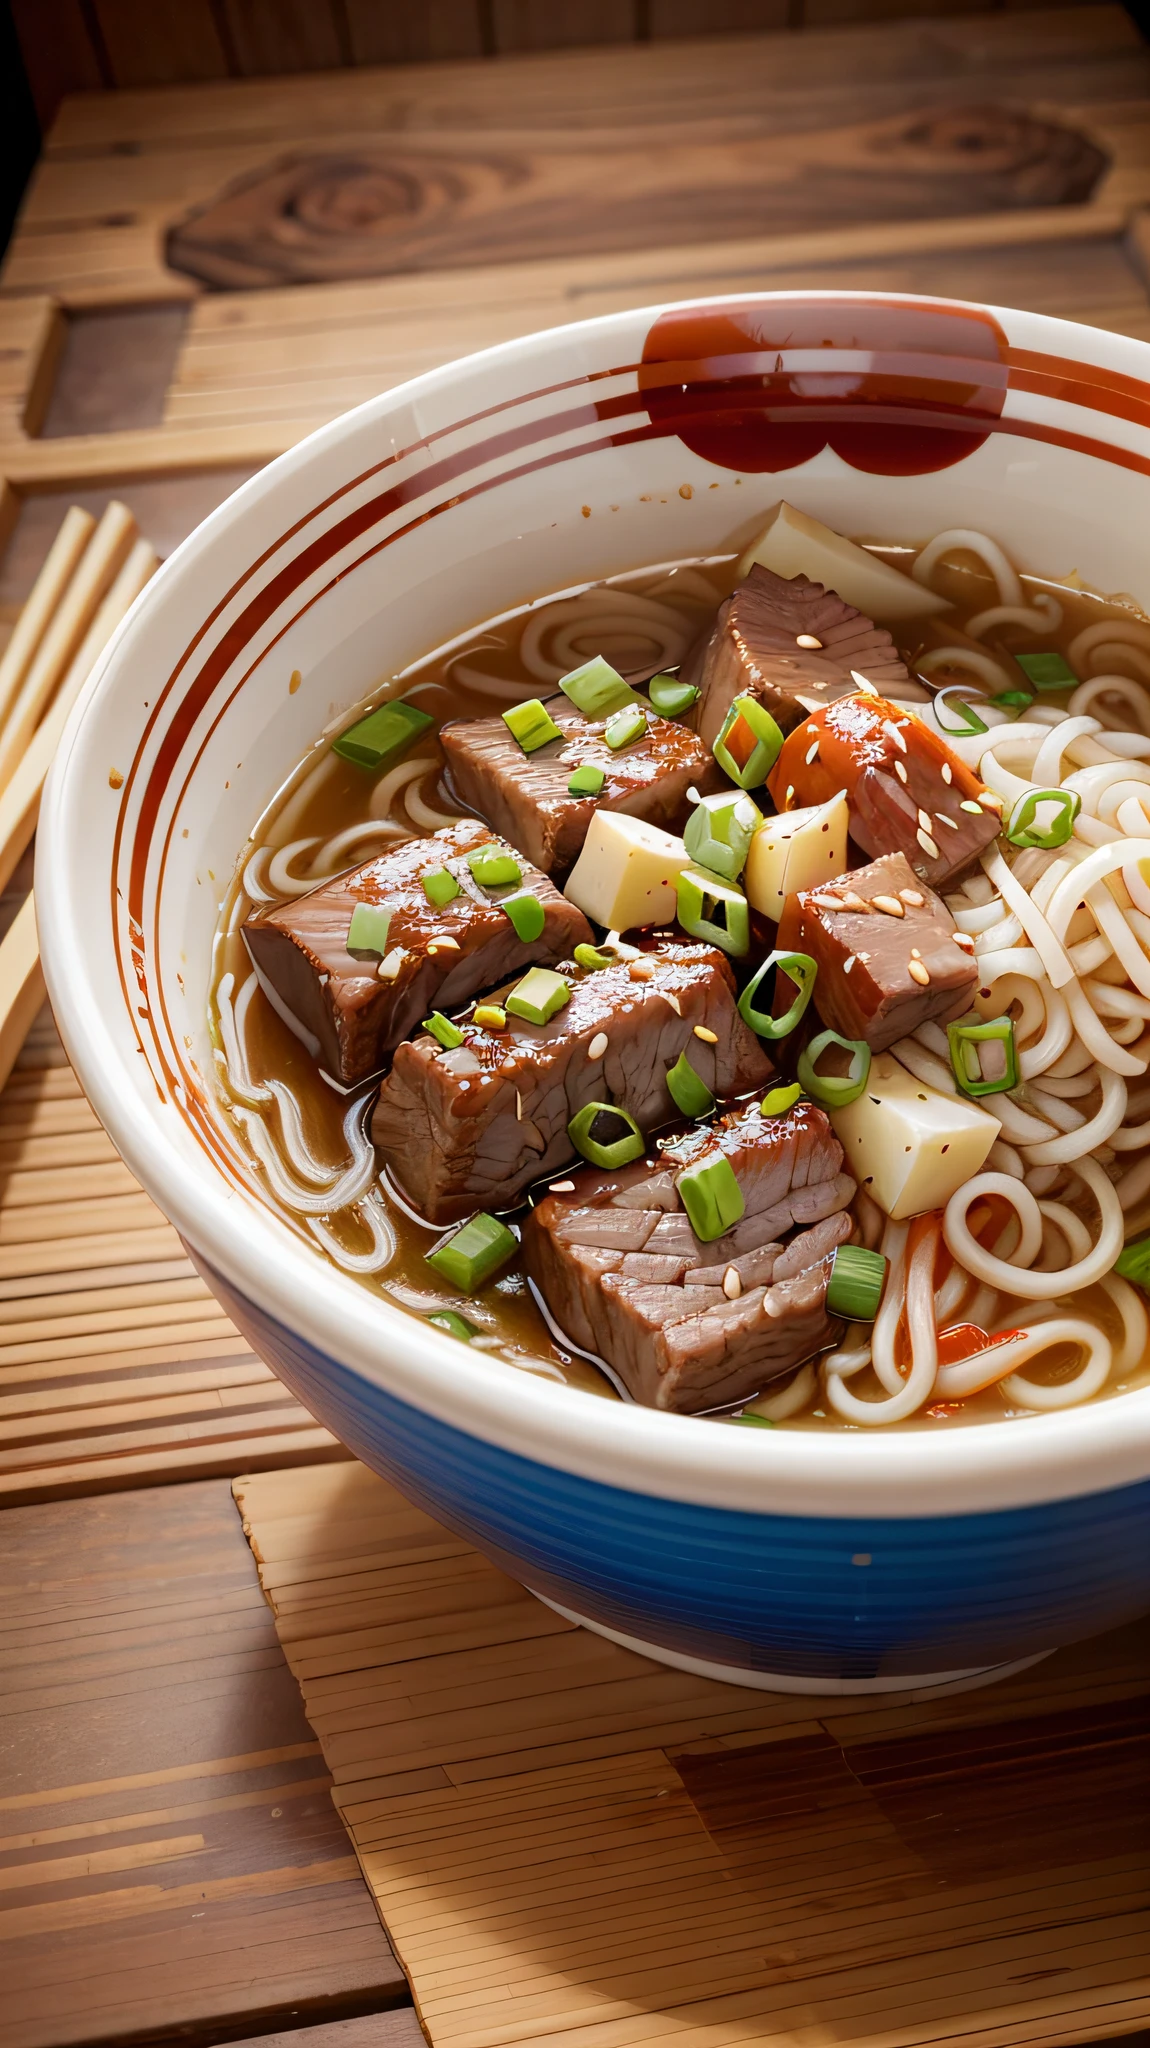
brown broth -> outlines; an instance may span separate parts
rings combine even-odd
[[[596,1367],[553,1341],[516,1261],[477,1298],[464,1299],[445,1287],[425,1264],[425,1254],[443,1233],[420,1223],[385,1184],[388,1213],[397,1238],[397,1254],[382,1274],[350,1276],[368,1291],[420,1317],[442,1308],[454,1309],[482,1329],[481,1343],[506,1362],[613,1400],[619,1397]],[[439,718],[483,717],[550,688],[523,660],[523,641],[546,604],[564,602],[561,596],[475,630],[376,693],[375,703],[402,694]],[[1108,619],[1145,621],[1132,599],[1107,598],[1056,579],[1021,576],[1027,604],[1037,591],[1055,591],[1064,611],[1058,633],[1040,637],[1009,623],[974,641],[962,631],[962,622],[999,603],[996,584],[979,557],[957,555],[935,573],[932,586],[953,600],[954,611],[902,635],[900,645],[911,669],[926,650],[943,646],[976,648],[1009,665],[1010,651],[1065,653],[1081,628]],[[316,748],[267,807],[244,857],[247,868],[254,847],[276,850],[300,839],[316,842],[293,859],[293,873],[302,877],[323,843],[370,817],[369,802],[379,777],[340,759],[326,743]],[[246,1043],[251,1073],[257,1080],[280,1079],[291,1089],[300,1107],[306,1141],[317,1157],[334,1165],[347,1159],[341,1126],[349,1101],[322,1078],[309,1055],[257,990],[248,1013]],[[734,556],[615,578],[597,589],[651,596],[682,618],[684,646],[697,636],[734,583]],[[653,655],[633,626],[621,621],[572,646],[570,666],[599,652],[633,674]],[[995,1389],[960,1403],[936,1405],[894,1428],[943,1427],[1001,1418],[1012,1412]],[[230,970],[240,985],[250,969],[234,923],[243,874],[237,876],[222,911],[212,986]],[[429,757],[429,769],[416,786],[424,800],[447,821],[457,810],[439,778],[444,759],[434,733],[410,748],[408,760]],[[911,569],[915,550],[869,541],[870,551],[903,571]],[[841,1428],[853,1426],[817,1409],[787,1421],[785,1428]],[[366,1233],[353,1221],[329,1226],[351,1253],[369,1249]],[[360,864],[380,849],[366,840],[330,872]],[[485,693],[483,677],[515,683],[517,695]],[[1104,1399],[1143,1379],[1144,1367],[1107,1387]],[[401,788],[388,813],[409,823]],[[957,668],[934,677],[935,683],[971,680]],[[285,1216],[316,1250],[323,1248],[299,1220]],[[1092,1305],[1103,1323],[1112,1322],[1103,1299]],[[1052,694],[1041,701],[1061,706],[1066,697]]]

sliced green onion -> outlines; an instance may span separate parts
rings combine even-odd
[[[532,943],[542,935],[546,921],[544,906],[531,891],[522,891],[499,901],[498,907],[510,918],[519,939],[527,943]]]
[[[506,1028],[506,1013],[498,1004],[478,1004],[473,1014],[473,1021],[478,1027],[498,1032]]]
[[[440,1045],[445,1050],[452,1050],[464,1043],[464,1033],[449,1019],[436,1010],[430,1017],[423,1020],[423,1027]]]
[[[619,964],[617,958],[585,942],[575,946],[573,957],[577,965],[590,973]]]
[[[374,771],[395,762],[414,740],[435,723],[426,712],[400,700],[382,705],[339,735],[331,745],[334,753],[360,767]]]
[[[476,1327],[465,1318],[452,1310],[440,1310],[426,1316],[427,1321],[463,1342],[470,1342],[473,1337],[479,1333]]]
[[[737,957],[741,957],[749,950],[750,936],[748,904],[743,892],[725,882],[718,876],[700,868],[684,868],[677,877],[677,918],[683,929],[693,936],[708,942]]]
[[[517,1240],[509,1228],[490,1214],[479,1212],[426,1256],[426,1261],[438,1274],[465,1294],[472,1295],[485,1285],[517,1250]]]
[[[641,705],[636,701],[633,705],[620,710],[608,719],[603,736],[607,747],[613,751],[619,751],[642,738],[647,733],[647,716]]]
[[[695,1235],[701,1242],[711,1242],[723,1235],[741,1219],[745,1212],[745,1203],[731,1163],[725,1154],[721,1153],[684,1170],[678,1177],[677,1188]]]
[[[647,1143],[638,1124],[627,1112],[609,1104],[593,1102],[584,1106],[568,1124],[568,1137],[577,1151],[592,1164],[612,1170],[632,1162],[643,1155]]]
[[[826,1307],[833,1314],[854,1322],[873,1322],[878,1313],[886,1280],[888,1260],[882,1253],[855,1245],[840,1245],[836,1249],[826,1292]]]
[[[1118,1275],[1150,1292],[1150,1235],[1127,1243],[1116,1261],[1113,1270]]]
[[[736,1426],[746,1426],[769,1429],[775,1428],[776,1424],[768,1417],[745,1413],[729,1419]]]
[[[740,996],[737,1008],[743,1019],[759,1036],[772,1040],[782,1039],[795,1029],[810,1002],[818,972],[817,964],[812,957],[801,953],[772,952],[764,961]],[[772,1017],[769,1008],[760,1008],[756,1000],[764,980],[769,981],[764,993],[765,1001],[773,997],[778,972],[785,974],[796,986],[798,993],[785,1013],[779,1018]]]
[[[663,674],[651,679],[646,687],[646,693],[653,707],[659,715],[668,718],[676,717],[691,707],[701,693],[697,687],[674,676]]]
[[[423,891],[429,903],[436,907],[443,907],[461,893],[460,884],[445,866],[425,874],[421,879]]]
[[[685,849],[693,862],[733,883],[737,881],[746,863],[752,837],[763,823],[762,812],[746,792],[728,790],[700,799],[692,813],[683,835]]]
[[[765,1117],[772,1117],[784,1114],[789,1111],[800,1098],[803,1092],[799,1083],[792,1083],[771,1090],[764,1098],[761,1104],[761,1114]]]
[[[603,657],[599,655],[559,680],[559,687],[580,712],[590,719],[604,718],[625,707],[637,705],[635,693],[627,682]]]
[[[1027,792],[1014,804],[1004,834],[1011,844],[1021,848],[1053,849],[1066,844],[1071,838],[1075,822],[1081,809],[1081,797],[1078,792],[1067,789],[1046,789]],[[1038,808],[1045,805],[1053,805],[1056,813],[1047,825],[1037,823]]]
[[[532,699],[502,712],[504,722],[525,753],[530,754],[551,741],[562,738],[562,733],[540,699]]]
[[[796,1071],[803,1089],[815,1101],[827,1107],[844,1107],[858,1099],[865,1089],[871,1065],[871,1051],[865,1041],[847,1039],[829,1028],[817,1035],[799,1055]],[[817,1061],[833,1045],[851,1054],[847,1076],[822,1075],[818,1072]]]
[[[990,703],[1016,715],[1029,708],[1034,700],[1033,693],[1016,690],[1010,690],[997,693],[989,699]]]
[[[986,1022],[976,1017],[948,1024],[947,1031],[951,1065],[959,1090],[973,1099],[1005,1091],[1018,1085],[1020,1077],[1013,1021],[1003,1016]]]
[[[466,857],[468,866],[476,882],[482,887],[490,889],[519,884],[522,880],[522,868],[513,855],[491,842],[469,853]]]
[[[712,750],[715,759],[735,783],[747,791],[763,783],[782,750],[784,735],[772,716],[756,698],[743,693],[733,700]]]
[[[1056,652],[1039,652],[1026,654],[1016,654],[1014,658],[1035,690],[1042,692],[1049,691],[1061,691],[1077,687],[1079,680],[1062,655]]]
[[[684,1051],[667,1074],[667,1084],[671,1098],[683,1115],[694,1118],[708,1115],[715,1106],[715,1096],[695,1070]]]
[[[962,738],[986,733],[989,729],[965,699],[957,696],[952,708],[960,723],[952,726],[945,723],[939,713],[939,707],[945,703],[963,686],[952,685],[938,692],[934,700],[935,717],[940,728],[946,736]]]
[[[606,776],[603,768],[592,763],[582,763],[576,769],[570,778],[568,785],[568,793],[573,796],[595,796],[601,792],[605,784]]]
[[[507,1012],[539,1025],[547,1024],[570,1000],[572,986],[563,976],[549,969],[533,966],[506,998],[503,1006]]]
[[[355,906],[350,921],[346,945],[348,952],[374,954],[382,959],[386,951],[391,912],[379,906],[360,902]]]

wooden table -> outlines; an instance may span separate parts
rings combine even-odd
[[[0,621],[11,620],[66,504],[124,496],[163,553],[250,472],[336,412],[424,368],[508,336],[590,313],[692,294],[817,284],[934,292],[1019,303],[1150,338],[1150,56],[1117,6],[849,26],[808,35],[721,39],[98,96],[67,101],[49,138],[0,285]],[[317,2048],[408,2048],[419,2036],[396,1963],[351,1856],[223,1478],[198,1477],[246,1469],[243,1445],[209,1451],[174,1431],[145,1454],[110,1448],[115,1426],[93,1401],[74,1423],[75,1462],[64,1482],[24,1465],[37,1501],[0,1514],[0,1828],[0,2048],[111,2041],[212,2043],[286,2030]],[[155,1236],[147,1255],[172,1275],[122,1277],[112,1242],[101,1253],[115,1290],[82,1243],[46,1276],[17,1251],[1,1277],[48,1319],[62,1311],[69,1264],[100,1337],[98,1373],[131,1373],[128,1331],[149,1286],[188,1286],[166,1228],[113,1160],[124,1226]],[[11,1191],[106,1143],[70,1087],[46,1022],[0,1110],[0,1245],[28,1242]],[[192,1362],[210,1397],[212,1358],[235,1364],[221,1325]],[[45,1403],[61,1385],[53,1351],[42,1381]],[[289,208],[308,230],[287,241],[278,226]],[[187,1373],[186,1352],[153,1370]]]

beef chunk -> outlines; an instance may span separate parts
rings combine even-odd
[[[243,937],[262,987],[278,1013],[335,1080],[349,1086],[376,1071],[431,1008],[448,1009],[533,964],[552,964],[592,937],[584,916],[541,874],[520,860],[522,883],[490,891],[476,884],[465,855],[491,843],[503,853],[514,853],[483,824],[467,818],[427,838],[413,840],[291,902],[260,913],[243,925]],[[387,947],[401,955],[395,975],[382,978],[378,957],[347,952],[351,916],[359,903],[390,911]],[[520,888],[532,892],[543,906],[546,921],[538,940],[523,942],[499,902]],[[421,877],[446,866],[458,882],[460,893],[442,908],[431,904],[424,893]]]
[[[788,736],[767,784],[780,811],[821,804],[843,789],[847,794],[852,839],[872,858],[896,849],[904,853],[915,874],[937,888],[964,872],[995,839],[1001,827],[1001,803],[937,734],[906,708],[862,692],[812,714]]]
[[[842,1170],[843,1153],[822,1109],[802,1101],[785,1116],[763,1118],[756,1104],[665,1146],[659,1165],[639,1164],[615,1176],[584,1168],[569,1195],[549,1194],[532,1212],[522,1233],[527,1269],[557,1324],[577,1345],[603,1358],[638,1402],[679,1412],[696,1413],[751,1398],[764,1385],[837,1340],[843,1325],[827,1312],[825,1296],[834,1249],[851,1235],[852,1219],[845,1212],[856,1185]],[[721,1151],[733,1166],[746,1207],[742,1219],[717,1242],[700,1243],[680,1202],[676,1184],[684,1168]]]
[[[626,964],[572,978],[572,999],[547,1025],[535,1025],[508,1013],[506,1030],[491,1033],[461,1018],[466,1044],[445,1053],[427,1033],[399,1047],[373,1117],[372,1136],[397,1181],[430,1222],[447,1223],[479,1209],[506,1208],[537,1178],[556,1172],[577,1156],[566,1134],[569,1120],[589,1101],[623,1104],[644,1131],[656,1129],[678,1115],[665,1078],[684,1050],[699,1077],[720,1099],[765,1086],[773,1070],[754,1035],[737,1015],[733,972],[721,952],[700,945],[668,944],[637,963],[651,978],[635,979]],[[714,1044],[694,1036],[696,1024],[715,1034]]]
[[[703,693],[694,719],[702,741],[711,748],[735,695],[748,691],[760,700],[784,733],[790,732],[808,712],[857,691],[852,669],[877,686],[925,699],[927,693],[913,684],[889,634],[832,591],[802,575],[787,580],[758,564],[719,610],[711,637],[689,673]],[[800,645],[800,638],[820,643],[815,647]]]
[[[603,740],[607,721],[584,718],[561,695],[547,706],[563,736],[527,756],[500,717],[447,724],[440,735],[452,784],[462,801],[483,816],[545,872],[565,873],[576,862],[596,808],[625,812],[670,830],[686,817],[688,787],[714,772],[714,763],[696,735],[686,727],[649,712],[646,736],[615,753]],[[575,769],[585,762],[603,770],[605,779],[599,795],[572,796],[567,788]]]
[[[788,897],[778,935],[778,949],[805,952],[819,967],[813,1002],[824,1022],[845,1037],[864,1040],[877,1053],[930,1020],[946,1023],[968,1009],[978,977],[972,942],[961,938],[951,915],[940,898],[915,876],[903,854],[894,852],[840,879]]]

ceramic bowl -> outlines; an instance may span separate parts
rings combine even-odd
[[[386,676],[475,622],[554,588],[740,543],[781,496],[847,532],[916,542],[945,527],[984,528],[1026,569],[1068,573],[1150,603],[1150,346],[1033,314],[916,298],[774,294],[614,315],[507,344],[424,376],[335,421],[260,473],[200,527],[150,584],[108,651],[72,719],[46,794],[36,885],[48,985],[65,1042],[88,1095],[126,1161],[176,1228],[240,1330],[305,1404],[370,1466],[564,1612],[659,1659],[748,1684],[816,1693],[952,1684],[1001,1671],[1150,1607],[1150,1390],[1061,1413],[949,1431],[743,1432],[603,1401],[498,1364],[376,1300],[303,1244],[251,1194],[207,1101],[205,999],[217,909],[255,817],[317,734]]]

